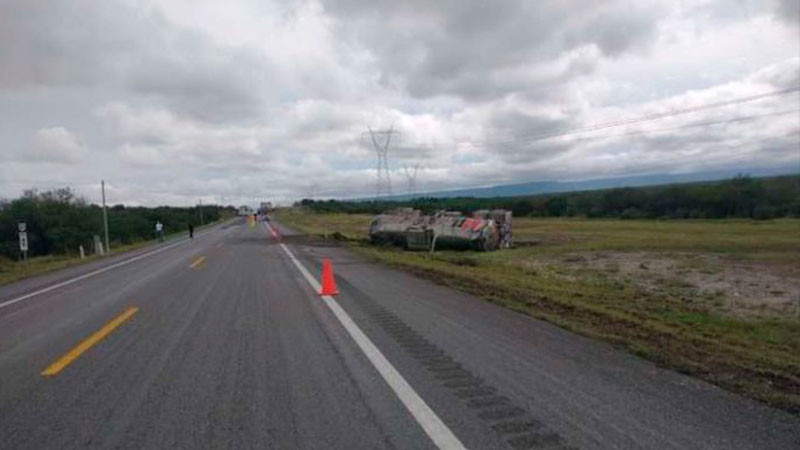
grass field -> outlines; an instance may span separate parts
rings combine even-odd
[[[366,245],[368,215],[312,214],[293,209],[279,210],[275,218],[285,224],[312,234],[340,234],[350,239],[357,252],[504,306],[588,336],[604,339],[667,367],[693,374],[727,388],[800,415],[800,220],[633,221],[564,219],[514,219],[515,248],[491,253],[465,251],[409,252]]]

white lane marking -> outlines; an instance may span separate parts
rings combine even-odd
[[[131,258],[94,271],[47,287],[4,302],[0,304],[0,308],[12,305],[16,303],[41,294],[66,286],[85,279],[105,272],[131,263],[141,259],[161,252],[188,242],[188,240],[184,240],[179,242]]]
[[[467,450],[464,445],[417,393],[365,334],[333,297],[329,296],[320,296],[359,347],[415,419],[438,448],[450,450]],[[286,254],[315,291],[319,291],[321,287],[318,281],[310,274],[306,268],[283,243],[279,243],[280,247]],[[270,225],[265,223],[271,234],[275,235]]]

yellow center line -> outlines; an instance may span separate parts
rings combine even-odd
[[[204,262],[206,258],[205,256],[201,256],[190,265],[190,268],[195,268],[199,265]]]
[[[81,342],[74,348],[44,370],[40,375],[47,376],[53,376],[57,374],[86,351],[103,339],[119,326],[131,317],[138,311],[138,307],[131,307],[123,313],[105,325],[105,326],[88,338]]]

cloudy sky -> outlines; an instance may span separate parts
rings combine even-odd
[[[417,181],[419,191],[541,180],[575,180],[621,176],[723,170],[800,169],[800,3],[795,0],[626,1],[552,0],[450,0],[168,1],[0,0],[0,197],[15,197],[25,188],[71,186],[94,202],[99,200],[99,179],[106,179],[111,203],[190,205],[198,201],[238,203],[264,198],[285,202],[302,197],[360,197],[375,193],[375,155],[364,131],[392,127],[397,131],[389,149],[393,192],[402,194],[408,186],[402,167],[420,165]]]

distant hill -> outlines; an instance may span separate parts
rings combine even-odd
[[[730,178],[740,173],[755,177],[761,177],[798,174],[800,167],[785,169],[761,169],[709,172],[701,172],[685,174],[661,174],[576,181],[535,181],[522,183],[419,193],[415,197],[425,197],[446,198],[463,197],[484,198],[525,196],[538,194],[606,189],[624,187],[636,187],[657,185],[721,180]],[[409,200],[413,196],[405,195],[394,195],[384,200]]]

